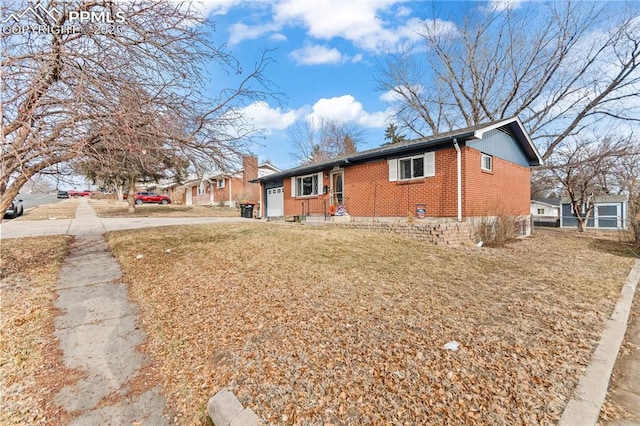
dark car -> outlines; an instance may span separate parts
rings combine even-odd
[[[157,203],[165,205],[171,203],[171,201],[169,197],[152,192],[135,192],[135,203],[139,205],[145,203]],[[125,199],[127,198],[125,195]]]
[[[70,197],[68,191],[58,191],[57,196],[58,199],[65,199]]]
[[[23,205],[21,199],[15,199],[7,209],[4,214],[4,218],[10,218],[12,219],[23,215],[24,211]]]

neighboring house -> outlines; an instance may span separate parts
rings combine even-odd
[[[594,208],[585,226],[586,229],[626,229],[627,225],[627,220],[628,197],[625,195],[601,195],[594,197]],[[577,219],[569,198],[563,198],[561,202],[561,206],[560,227],[577,227]],[[581,216],[584,215],[584,211],[586,206],[582,206]]]
[[[162,180],[155,184],[147,185],[144,187],[146,191],[152,191],[158,194],[168,196],[173,204],[181,204],[183,196],[183,191],[178,183],[174,181]]]
[[[540,165],[542,161],[519,119],[513,118],[414,140],[400,142],[318,163],[305,165],[256,179],[262,186],[261,210],[269,217],[339,214],[345,211],[354,220],[415,217],[467,219],[508,213],[529,220],[530,214],[530,167]]]
[[[537,199],[531,199],[531,205],[530,212],[533,223],[538,226],[545,226],[556,227],[560,226],[560,198],[541,198]]]
[[[242,160],[243,168],[229,173],[215,172],[198,179],[191,179],[182,186],[185,190],[184,197],[184,205],[217,205],[234,206],[241,200],[258,203],[260,197],[259,192],[259,184],[249,181],[281,171],[281,170],[267,162],[259,164],[256,156],[244,156]]]

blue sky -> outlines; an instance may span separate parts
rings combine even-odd
[[[376,60],[384,51],[384,47],[418,40],[422,20],[429,17],[434,3],[422,1],[372,0],[293,0],[269,1],[203,0],[204,13],[215,23],[216,29],[212,36],[217,44],[227,43],[227,48],[248,67],[256,61],[261,49],[267,46],[274,49],[270,56],[276,61],[267,68],[267,76],[286,97],[282,105],[273,102],[251,105],[245,110],[255,125],[267,129],[267,137],[252,149],[261,161],[268,160],[280,168],[288,168],[296,165],[290,154],[291,150],[285,130],[297,121],[308,120],[318,117],[339,121],[353,121],[363,128],[365,137],[358,149],[374,148],[384,142],[384,130],[390,121],[385,96],[377,87],[374,78]],[[435,5],[441,10],[466,6],[486,7],[486,3],[440,2]]]

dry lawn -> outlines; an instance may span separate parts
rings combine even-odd
[[[438,247],[397,236],[359,230],[261,224],[232,225],[179,227],[112,233],[108,238],[124,270],[134,298],[140,305],[144,327],[150,337],[143,349],[155,358],[151,373],[165,389],[169,405],[181,424],[206,424],[205,402],[221,388],[229,388],[267,424],[555,424],[588,361],[635,259],[615,240],[597,234],[541,229],[536,236],[498,249],[453,249]],[[454,340],[461,344],[458,351],[445,350],[443,345]]]
[[[78,199],[68,199],[55,203],[38,206],[32,210],[24,213],[24,215],[13,220],[44,220],[67,219],[75,218],[75,214],[78,204]]]
[[[0,424],[11,425],[51,424],[50,419],[45,418],[45,406],[51,399],[54,391],[64,383],[66,373],[61,366],[57,345],[53,338],[53,320],[55,313],[53,306],[55,282],[67,251],[69,237],[65,236],[43,237],[3,240],[0,249],[0,260],[2,267],[0,281]]]
[[[240,215],[239,210],[235,208],[223,207],[175,205],[144,204],[140,206],[136,206],[136,213],[129,213],[127,203],[113,200],[93,200],[89,201],[99,217],[236,217]]]

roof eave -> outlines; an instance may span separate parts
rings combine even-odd
[[[481,139],[486,132],[507,126],[515,136],[517,141],[527,156],[530,166],[541,166],[544,162],[537,149],[530,138],[518,116],[512,118],[506,119],[481,128],[474,132],[475,137]]]

